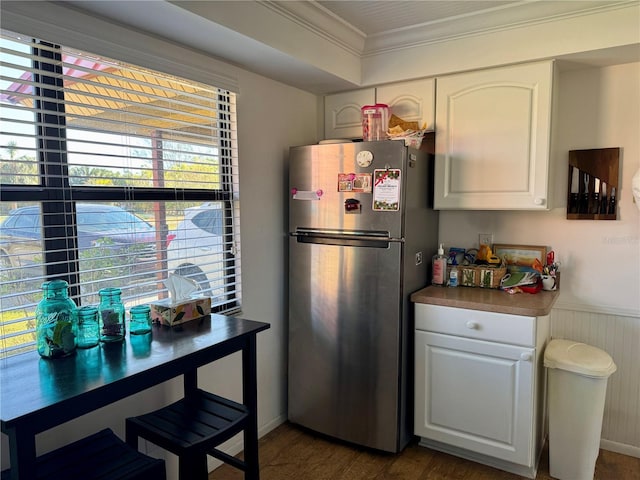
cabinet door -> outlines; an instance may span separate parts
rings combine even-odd
[[[349,138],[347,139],[362,138],[362,133],[361,108],[365,105],[371,105],[375,104],[375,88],[366,89],[330,95],[325,96],[325,139]]]
[[[536,63],[446,76],[437,79],[436,124],[435,209],[497,209],[501,210],[534,209],[546,210],[550,208],[548,195],[550,140],[552,101],[553,62]]]
[[[535,362],[535,349],[527,348],[450,336],[416,330],[415,345],[415,410],[414,433],[422,437],[522,465],[531,466],[534,460],[532,453],[533,429],[533,373]]]
[[[413,81],[381,86],[376,89],[376,102],[385,104],[390,107],[390,114],[394,114],[402,119],[406,121],[417,121],[421,128],[425,124],[427,129],[433,130],[435,126],[435,79],[424,79],[422,80]]]

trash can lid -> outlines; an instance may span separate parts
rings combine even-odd
[[[610,355],[598,348],[570,340],[558,339],[553,339],[546,347],[544,355],[544,366],[550,368],[556,368],[591,377],[607,377],[616,371],[617,368]]]

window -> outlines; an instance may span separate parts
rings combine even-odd
[[[212,297],[212,311],[229,312],[239,309],[241,298],[235,95],[229,91],[197,83],[2,30],[0,56],[2,72],[0,84],[0,354],[4,356],[35,348],[35,307],[41,298],[41,282],[59,277],[69,282],[71,295],[78,306],[98,304],[97,291],[104,287],[120,287],[126,309],[169,296],[164,282],[171,272],[193,279],[202,293]]]

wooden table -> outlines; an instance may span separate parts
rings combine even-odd
[[[270,324],[219,315],[199,319],[172,328],[154,325],[151,336],[127,336],[124,342],[105,344],[87,350],[79,349],[76,355],[62,359],[41,359],[36,351],[0,360],[0,407],[1,429],[9,438],[12,479],[35,479],[36,434],[183,374],[186,388],[191,388],[197,380],[197,368],[242,350],[243,402],[251,413],[250,427],[245,433],[245,454],[257,459],[257,393],[256,334],[269,328]],[[249,473],[248,478],[258,478],[258,461]]]

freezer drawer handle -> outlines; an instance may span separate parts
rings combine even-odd
[[[329,245],[347,247],[366,247],[373,248],[388,249],[391,243],[405,242],[403,239],[390,238],[387,236],[360,234],[349,234],[326,232],[297,232],[289,234],[297,239],[297,243],[320,245]]]
[[[327,239],[346,240],[352,240],[394,242],[404,242],[404,238],[398,238],[384,237],[373,235],[355,235],[341,234],[321,233],[313,232],[315,233],[305,232],[291,232],[290,236],[294,237]]]

